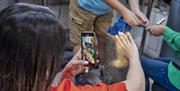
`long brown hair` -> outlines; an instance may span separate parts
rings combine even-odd
[[[64,50],[65,46],[65,38],[64,31],[58,19],[50,9],[46,7],[36,5],[21,3],[19,3],[8,7],[1,12],[0,13],[0,91],[47,91],[50,86],[53,79],[60,66],[60,64],[63,59]]]

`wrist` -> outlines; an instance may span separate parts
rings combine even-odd
[[[130,5],[130,7],[132,11],[132,12],[136,13],[140,12],[140,10],[139,5]]]
[[[131,9],[133,13],[137,14],[141,12],[139,8],[133,8]]]
[[[132,58],[134,59],[129,59],[129,65],[141,64],[140,63],[140,59],[138,58]]]
[[[165,30],[166,26],[164,25],[160,25],[160,28],[163,32]]]
[[[161,25],[159,25],[159,31],[160,35],[162,35],[166,27],[167,26]]]
[[[128,59],[130,60],[139,61],[139,56],[137,54],[136,56],[132,56]]]
[[[119,11],[120,13],[123,17],[127,15],[127,14],[130,10],[125,7],[122,7]]]

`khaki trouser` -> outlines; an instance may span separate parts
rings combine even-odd
[[[106,33],[109,26],[111,25],[112,21],[112,16],[113,18],[112,12],[99,16],[96,15],[90,12],[89,12],[78,6],[77,1],[78,0],[70,0],[70,22],[68,23],[70,23],[69,27],[70,25],[70,38],[71,42],[75,43],[76,44],[80,44],[80,36],[82,31],[94,31],[97,35],[98,36],[105,36],[105,32]]]

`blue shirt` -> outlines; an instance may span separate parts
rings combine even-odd
[[[112,8],[104,1],[106,0],[78,0],[78,3],[80,7],[88,11],[97,15],[103,15],[104,14],[112,11]]]

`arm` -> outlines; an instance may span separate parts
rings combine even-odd
[[[143,79],[145,79],[144,75],[140,62],[139,58],[135,57],[133,57],[128,60],[130,61],[129,64],[130,65],[129,70],[127,76],[127,80],[125,81],[128,91],[144,91],[145,87],[144,89],[145,85],[145,80]]]
[[[132,11],[133,12],[134,12],[138,19],[141,25],[146,26],[149,24],[149,20],[147,18],[141,11],[139,5],[139,0],[128,0],[130,5],[130,7]]]
[[[123,14],[123,11],[124,13],[127,9],[123,4],[118,1],[120,0],[105,0],[110,6],[118,12],[118,13]]]
[[[122,15],[122,16],[129,25],[139,25],[136,15],[128,9],[120,2],[118,1],[120,0],[105,0],[107,4],[108,4],[120,14]]]
[[[147,29],[150,33],[151,34],[155,36],[159,36],[163,35],[164,39],[168,44],[169,45],[176,51],[180,51],[180,40],[179,42],[180,38],[180,33],[174,31],[168,27],[164,25],[153,25],[146,28],[146,31]]]
[[[140,10],[139,5],[139,0],[128,0],[130,5],[131,10],[134,12],[139,11]]]
[[[118,39],[119,43],[121,47],[121,51],[123,52],[123,56],[124,54],[129,60],[129,68],[127,76],[127,80],[124,81],[128,90],[129,91],[144,91],[145,87],[145,81],[144,72],[143,72],[139,58],[139,55],[138,50],[135,43],[134,42],[130,34],[128,33],[125,34],[127,35],[121,34],[121,35]]]
[[[180,53],[180,33],[174,31],[168,27],[165,27],[163,31],[164,40],[168,43],[168,45],[172,47],[175,51],[179,51]]]
[[[108,4],[120,14],[122,15],[122,16],[129,25],[141,25],[146,26],[150,23],[149,22],[145,15],[140,11],[139,6],[139,0],[129,0],[132,11],[131,11],[124,6],[121,2],[118,1],[120,0],[105,0],[107,3]]]

